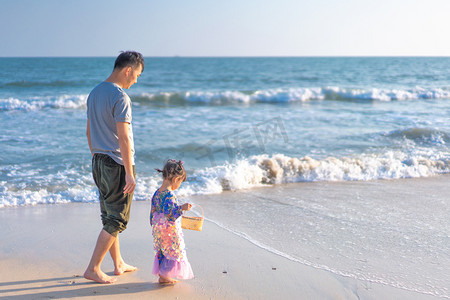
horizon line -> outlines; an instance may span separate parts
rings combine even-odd
[[[293,56],[287,55],[260,55],[262,56],[257,55],[253,56],[239,55],[222,56],[218,55],[207,55],[203,56],[199,55],[143,55],[144,57],[163,58],[433,58],[431,57],[440,58],[446,58],[450,57],[450,55],[291,55]],[[31,56],[0,56],[0,58],[114,58],[118,56],[107,55],[103,56],[97,55],[83,55],[79,56],[63,55],[47,56],[43,55],[41,56],[39,55],[35,56],[29,55]]]

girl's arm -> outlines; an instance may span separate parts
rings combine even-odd
[[[152,226],[153,225],[152,222],[154,210],[155,210],[154,207],[153,203],[152,202],[150,213],[150,225]]]
[[[178,205],[175,197],[172,193],[168,192],[165,198],[165,200],[163,206],[163,210],[165,215],[168,220],[174,222],[177,218],[181,216],[183,211],[182,206]]]

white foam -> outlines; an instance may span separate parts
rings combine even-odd
[[[450,159],[444,155],[442,158],[431,159],[426,157],[409,155],[399,151],[389,151],[384,154],[367,154],[351,158],[347,157],[342,158],[330,157],[320,160],[313,159],[307,156],[300,158],[291,157],[281,154],[271,155],[259,155],[246,159],[240,160],[235,163],[196,171],[193,176],[194,185],[184,193],[188,194],[222,192],[224,190],[239,190],[269,184],[276,184],[306,181],[344,181],[425,177],[450,172]]]
[[[69,167],[66,169],[48,174],[39,169],[30,170],[31,165],[26,164],[14,165],[5,166],[0,169],[7,176],[7,181],[0,181],[0,207],[33,205],[42,204],[49,204],[75,202],[93,202],[97,201],[98,197],[96,190],[93,185],[93,181],[92,177],[89,173],[85,173],[83,169]]]
[[[399,151],[388,151],[382,154],[364,154],[353,157],[314,159],[307,156],[299,158],[286,156],[282,154],[268,155],[258,155],[222,165],[198,170],[188,177],[188,181],[176,193],[181,196],[200,194],[214,194],[229,190],[241,190],[271,184],[277,184],[306,181],[347,181],[425,177],[450,172],[450,158],[448,153],[438,153],[430,157],[417,154],[409,154]],[[39,186],[34,188],[22,188],[23,183],[0,182],[0,207],[71,202],[96,202],[98,198],[97,191],[89,174],[76,174],[81,170],[68,170],[40,178],[34,174],[34,180],[40,181]],[[155,175],[150,177],[139,176],[135,193],[135,200],[149,200],[161,183],[161,176]],[[21,171],[13,168],[8,171],[10,176],[14,177],[27,175],[16,173]]]
[[[85,186],[71,187],[62,192],[55,192],[48,188],[42,188],[33,190],[31,189],[19,189],[9,186],[4,182],[0,182],[0,208],[6,207],[45,204],[51,204],[75,202],[96,202],[98,198],[96,190],[91,185]]]
[[[450,91],[440,88],[425,89],[420,87],[416,87],[412,89],[379,89],[375,88],[369,89],[348,89],[336,87],[330,87],[323,89],[323,93],[332,98],[335,97],[346,99],[363,100],[377,100],[381,101],[404,100],[433,99],[450,99]]]
[[[336,87],[306,87],[304,88],[285,88],[251,91],[247,92],[237,91],[198,91],[176,92],[143,93],[137,96],[134,104],[139,105],[142,98],[144,103],[159,101],[167,102],[174,101],[183,101],[187,103],[219,104],[238,103],[253,103],[257,102],[270,103],[302,102],[318,100],[336,99],[359,100],[369,101],[373,100],[382,101],[432,99],[450,99],[450,90],[443,88],[433,88],[427,89],[419,87],[411,89],[379,89],[375,88],[367,89],[356,89]],[[10,111],[14,110],[25,111],[39,110],[48,108],[63,109],[86,109],[86,103],[87,95],[62,95],[58,96],[31,97],[26,99],[10,98],[0,99],[0,111]]]
[[[362,89],[358,89],[335,87],[305,87],[303,88],[285,88],[251,91],[247,92],[237,91],[201,91],[179,92],[144,93],[139,97],[153,101],[162,100],[166,102],[177,99],[190,103],[219,104],[222,103],[246,103],[261,102],[272,103],[301,102],[317,100],[336,99],[359,100],[370,101],[374,100],[381,101],[432,99],[450,99],[450,90],[442,88],[430,88],[428,89],[417,87],[410,89],[380,89],[376,88]]]
[[[271,155],[259,155],[218,166],[199,170],[190,175],[187,182],[176,193],[181,196],[200,194],[216,194],[228,190],[241,190],[271,184],[277,184],[308,181],[347,181],[425,177],[450,172],[450,159],[444,154],[440,158],[438,154],[434,159],[416,155],[409,155],[399,151],[389,151],[383,154],[368,154],[357,156],[352,158],[348,157],[339,158],[333,157],[317,160],[307,156],[300,158],[291,157],[281,154]],[[153,178],[144,180],[151,183],[153,191],[158,187],[159,179]],[[135,194],[138,199],[142,199],[146,197],[138,190]]]
[[[231,102],[238,102],[247,103],[251,101],[251,97],[243,93],[236,91],[224,91],[222,92],[187,92],[182,95],[185,100],[189,102],[217,103],[226,102],[226,103]]]
[[[282,102],[303,101],[301,102],[312,100],[321,100],[325,99],[325,95],[321,88],[293,88],[289,89],[277,89],[262,91],[258,91],[254,93],[251,97],[252,101],[263,102]]]
[[[39,110],[47,108],[64,109],[86,109],[86,103],[87,95],[62,95],[57,97],[34,97],[27,99],[8,98],[4,99],[0,99],[0,111],[11,111],[15,110],[22,111],[28,111]]]

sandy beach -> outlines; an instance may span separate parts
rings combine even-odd
[[[122,254],[127,262],[138,267],[139,271],[120,276],[114,285],[101,285],[85,280],[82,276],[100,229],[99,209],[96,203],[75,203],[6,208],[0,209],[0,226],[2,233],[0,248],[0,297],[7,299],[59,299],[63,298],[110,299],[129,297],[133,299],[342,299],[443,299],[437,296],[428,295],[391,286],[348,277],[293,261],[259,246],[254,243],[219,226],[213,222],[206,220],[202,232],[184,230],[188,256],[196,276],[193,280],[182,282],[172,287],[160,286],[151,271],[154,256],[150,227],[148,223],[149,201],[134,201],[132,208],[131,221],[126,231],[120,235]],[[412,194],[416,186],[418,193],[424,186],[444,194],[448,191],[448,175],[435,178],[355,183],[368,193],[381,187],[386,193],[409,189]],[[190,201],[201,203],[208,215],[208,198],[218,202],[241,197],[250,191],[240,191],[211,196],[190,197]],[[293,193],[300,189],[324,189],[325,183],[309,183],[305,184],[290,184],[277,187],[277,192]],[[111,275],[113,270],[111,259],[108,255],[102,265],[105,272]],[[267,188],[252,189],[253,194],[268,193]],[[330,184],[338,190],[343,183]]]

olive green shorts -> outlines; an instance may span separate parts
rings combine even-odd
[[[117,163],[109,156],[105,154],[101,154],[95,153],[92,159],[92,167],[93,177],[99,191],[99,196],[101,213],[101,217],[103,225],[103,229],[116,238],[119,232],[121,232],[126,229],[129,220],[131,203],[132,202],[133,194],[124,194],[123,190],[126,184],[125,177],[126,174],[124,166]],[[133,166],[133,175],[136,176],[135,171],[135,166]]]

